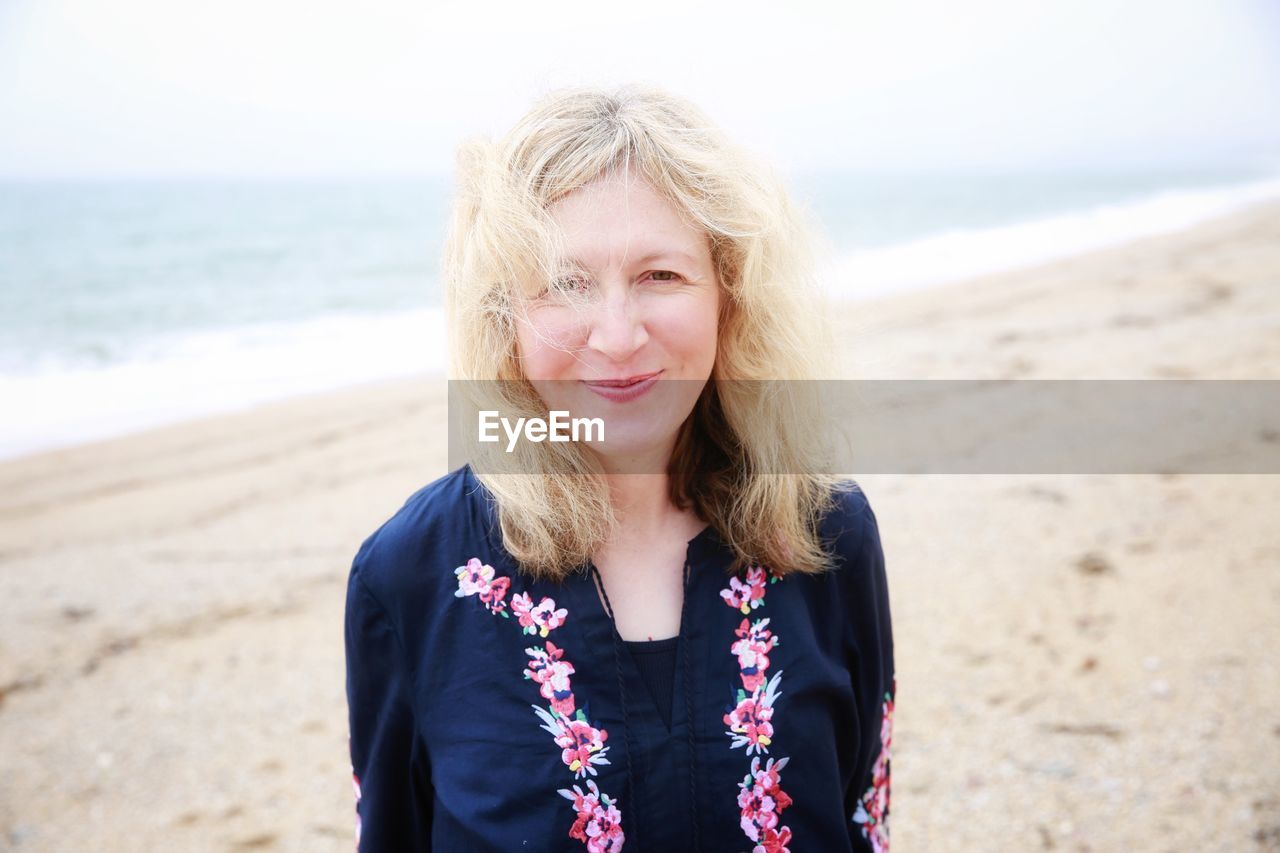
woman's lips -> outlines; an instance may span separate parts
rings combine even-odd
[[[625,402],[636,399],[644,394],[655,385],[662,370],[655,373],[639,375],[628,379],[612,380],[601,380],[593,382],[584,381],[585,386],[600,396],[615,402]]]

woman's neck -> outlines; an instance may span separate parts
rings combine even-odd
[[[675,527],[688,534],[686,541],[698,533],[705,525],[693,510],[681,510],[672,504],[670,497],[670,478],[667,468],[675,448],[675,436],[665,446],[652,448],[643,455],[631,455],[623,458],[609,457],[601,459],[612,505],[620,524],[621,541],[632,543],[654,542],[672,534]]]
[[[669,496],[669,475],[664,474],[622,475],[607,475],[613,505],[620,524],[619,535],[612,544],[627,549],[635,547],[643,548],[676,535],[683,544],[697,535],[707,524],[691,509],[680,510],[673,505]]]
[[[607,474],[606,478],[610,488],[611,498],[616,513],[621,523],[630,531],[654,531],[664,526],[677,511],[671,504],[669,496],[669,474]]]

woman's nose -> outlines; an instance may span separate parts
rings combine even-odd
[[[645,325],[626,287],[612,288],[606,287],[590,318],[590,331],[587,343],[588,347],[597,351],[614,361],[624,362],[648,340]]]

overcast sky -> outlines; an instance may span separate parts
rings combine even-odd
[[[1275,0],[969,0],[965,2],[826,2],[810,5],[737,2],[730,4],[372,0],[345,2],[307,0],[0,0],[0,176],[367,174],[450,174],[456,145],[467,134],[500,134],[538,94],[562,84],[643,81],[663,85],[696,100],[737,137],[790,170],[993,170],[1231,166],[1280,168],[1280,3]]]

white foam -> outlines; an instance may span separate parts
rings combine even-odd
[[[856,299],[897,294],[982,275],[1027,267],[1147,237],[1180,230],[1280,195],[1280,177],[1239,185],[1199,189],[1167,190],[1134,202],[1111,204],[995,228],[951,230],[888,247],[850,252],[839,259],[825,274],[833,295],[840,298]]]
[[[0,459],[133,432],[204,415],[243,410],[265,402],[379,380],[426,373],[444,374],[447,360],[444,316],[441,308],[382,315],[330,315],[299,322],[260,324],[152,341],[137,359],[98,368],[65,368],[46,362],[28,375],[0,375],[0,397],[4,402],[4,427],[0,439]]]
[[[0,397],[4,406],[0,459],[124,434],[205,415],[248,409],[264,402],[402,376],[445,372],[447,355],[443,309],[429,308],[402,313],[330,315],[302,321],[254,325],[143,341],[128,361],[94,368],[40,360],[24,373],[0,374]],[[1115,204],[997,228],[952,230],[899,245],[849,253],[827,272],[835,294],[848,299],[905,292],[977,275],[1033,265],[1148,236],[1178,230],[1280,195],[1280,178],[1240,186],[1166,191],[1133,203]]]

